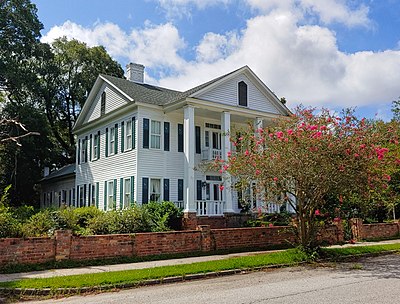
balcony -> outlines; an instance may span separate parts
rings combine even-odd
[[[214,160],[218,158],[222,158],[222,151],[219,149],[205,148],[202,150],[201,157],[202,155],[202,160]]]
[[[222,216],[223,214],[225,203],[224,201],[215,201],[204,200],[200,201],[197,201],[196,204],[197,215],[200,216]]]

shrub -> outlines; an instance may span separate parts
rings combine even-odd
[[[93,206],[89,207],[85,207],[77,208],[73,209],[75,214],[77,217],[77,224],[82,228],[87,228],[89,220],[98,216],[99,216],[104,213],[104,212]]]
[[[174,203],[170,202],[164,202],[160,203],[156,202],[150,202],[142,207],[147,210],[151,217],[154,224],[154,228],[153,231],[164,231],[173,229],[174,230],[180,230],[181,226],[182,210],[176,207]]]
[[[52,211],[49,209],[45,209],[35,214],[27,221],[22,226],[22,232],[23,236],[28,237],[38,237],[43,236],[50,235],[54,234],[54,229],[55,231],[56,224],[52,215]]]
[[[17,219],[14,218],[11,212],[10,212],[6,209],[2,209],[0,212],[0,238],[13,237],[17,237],[21,236],[20,228],[20,224]]]

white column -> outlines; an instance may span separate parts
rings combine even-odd
[[[254,121],[254,126],[255,130],[260,129],[258,128],[263,128],[263,119],[259,117],[256,117]]]
[[[230,150],[230,141],[229,137],[230,127],[230,112],[221,112],[221,119],[222,141],[222,159],[227,161],[228,157],[228,153]],[[224,172],[223,175],[224,187],[223,194],[223,198],[225,202],[224,213],[234,213],[233,206],[232,197],[231,178],[230,174]]]
[[[185,157],[184,168],[184,184],[185,188],[184,197],[185,207],[184,212],[196,212],[195,189],[194,169],[195,147],[195,135],[194,112],[194,107],[189,105],[184,108],[184,153]]]

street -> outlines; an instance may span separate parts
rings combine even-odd
[[[321,303],[388,303],[397,302],[400,298],[400,254],[392,254],[383,256],[363,259],[359,261],[336,264],[331,264],[326,267],[314,267],[310,266],[290,268],[223,277],[198,281],[145,287],[94,295],[78,296],[56,300],[39,301],[30,303],[91,303],[95,304],[124,303],[163,303],[184,304],[217,303],[221,304],[286,303],[306,304]]]

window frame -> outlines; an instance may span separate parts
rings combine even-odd
[[[114,184],[114,180],[110,180],[108,181],[107,182],[107,210],[113,210],[116,203],[115,201],[114,203],[114,189],[115,185]],[[111,188],[111,192],[110,190]]]
[[[101,116],[105,115],[106,105],[106,93],[104,90],[101,95],[101,101],[100,112],[100,116]]]
[[[149,140],[150,142],[149,147],[150,149],[161,150],[162,142],[162,134],[161,121],[155,120],[150,120]],[[153,127],[153,123],[157,123],[159,124],[159,128],[158,129],[159,133],[154,133],[154,131],[155,127]],[[153,145],[153,139],[152,141],[153,136],[156,138],[158,138],[158,147],[154,146]]]
[[[243,81],[239,81],[237,85],[238,102],[238,106],[247,108],[248,106],[248,86],[246,82],[242,80]],[[245,100],[241,99],[245,96]],[[241,92],[244,90],[245,90],[245,92]]]
[[[132,131],[132,127],[133,121],[130,119],[129,119],[125,121],[124,128],[125,128],[124,133],[124,151],[129,151],[133,149],[132,144],[132,135],[133,137]]]
[[[129,177],[123,179],[123,200],[123,208],[127,208],[130,206],[132,199],[132,195],[131,191],[132,187],[131,182],[131,177]],[[128,182],[128,187],[127,185]]]
[[[149,198],[149,202],[157,202],[161,203],[162,183],[161,184],[162,178],[149,178],[149,188],[148,192]],[[152,191],[152,185],[154,181],[158,181],[159,182],[159,186],[158,193]],[[152,199],[153,194],[154,195],[158,195],[157,199]]]
[[[115,151],[115,139],[116,141],[115,134],[115,126],[111,126],[109,129],[109,133],[108,140],[109,138],[108,145],[108,155],[110,156],[116,154]]]
[[[84,136],[84,138],[82,138],[80,142],[81,146],[80,151],[80,163],[86,163],[87,161],[86,154],[87,156],[87,140]]]
[[[101,136],[97,133],[95,133],[93,138],[92,149],[92,159],[93,161],[99,159],[97,158],[98,154],[98,150],[99,148],[98,141],[99,143],[98,137]]]

